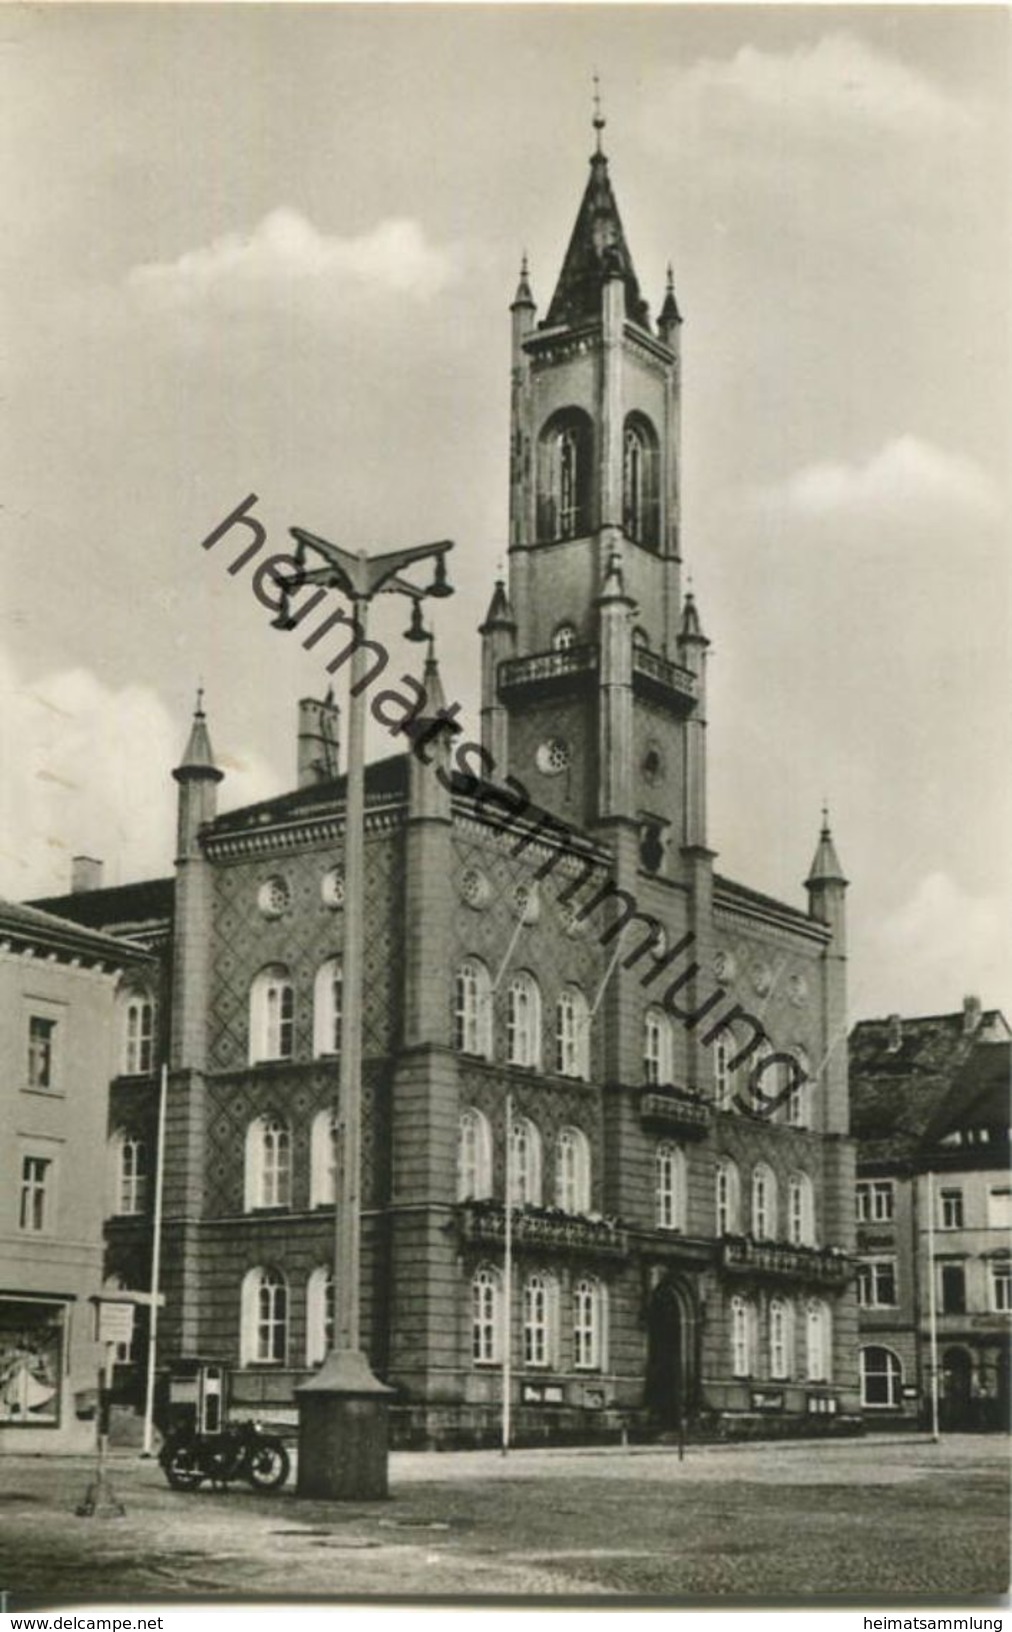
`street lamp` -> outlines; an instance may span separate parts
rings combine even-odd
[[[387,1402],[391,1390],[374,1377],[360,1343],[360,1216],[362,1009],[364,926],[364,749],[366,714],[368,606],[379,592],[401,593],[412,598],[412,619],[406,638],[427,640],[419,605],[425,597],[443,598],[454,592],[447,579],[445,557],[453,545],[448,539],[370,557],[363,551],[352,553],[297,527],[289,529],[297,542],[297,573],[288,588],[320,585],[339,590],[353,602],[355,617],[349,683],[344,862],[345,878],[345,932],[343,954],[343,1020],[335,1126],[338,1133],[335,1211],[333,1344],[317,1374],[297,1390],[299,1413],[298,1492],[305,1496],[359,1500],[387,1495]],[[425,559],[435,559],[434,580],[424,589],[401,576],[404,570]],[[283,592],[279,627],[289,627],[287,594]],[[306,570],[305,564],[307,550],[322,558],[324,565]]]

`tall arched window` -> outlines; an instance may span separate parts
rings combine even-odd
[[[476,1364],[498,1364],[501,1358],[502,1344],[502,1279],[499,1269],[483,1266],[476,1271],[472,1281],[472,1357]]]
[[[568,1213],[589,1213],[591,1202],[591,1169],[590,1146],[586,1134],[574,1127],[565,1127],[559,1133],[556,1144],[556,1181],[555,1204]]]
[[[732,1374],[737,1377],[750,1377],[756,1370],[757,1328],[755,1307],[751,1300],[736,1295],[730,1302],[731,1323]]]
[[[806,1371],[808,1380],[814,1382],[830,1381],[831,1329],[831,1319],[829,1307],[819,1299],[808,1302],[806,1313]]]
[[[541,1061],[541,1005],[540,990],[533,976],[525,970],[512,978],[507,990],[507,1059],[509,1064],[538,1069]]]
[[[751,1224],[753,1237],[758,1240],[775,1238],[777,1231],[777,1188],[776,1177],[767,1163],[759,1163],[752,1172],[752,1193]]]
[[[259,1267],[249,1270],[242,1283],[241,1298],[240,1361],[243,1365],[258,1364],[284,1365],[287,1356],[289,1311],[287,1283],[282,1273],[275,1269]]]
[[[588,1081],[590,1073],[589,1050],[590,1026],[589,1007],[581,989],[573,983],[563,987],[558,999],[556,1015],[556,1070],[561,1075]]]
[[[649,1084],[665,1084],[671,1082],[673,1075],[673,1051],[670,1018],[660,1006],[652,1005],[644,1013],[644,1079]]]
[[[149,1183],[149,1158],[146,1143],[135,1135],[119,1130],[110,1140],[110,1203],[112,1213],[121,1216],[136,1216],[144,1213],[147,1206]]]
[[[770,1301],[769,1311],[770,1376],[779,1380],[787,1379],[792,1375],[794,1363],[794,1326],[792,1305],[783,1298],[775,1298]]]
[[[738,1233],[741,1227],[740,1218],[740,1180],[738,1168],[731,1159],[725,1158],[718,1162],[715,1179],[716,1225],[718,1236]]]
[[[329,1266],[321,1265],[314,1269],[308,1277],[306,1293],[306,1367],[314,1367],[320,1364],[334,1344],[334,1321],[335,1297],[333,1271]]]
[[[327,1108],[316,1113],[311,1126],[310,1141],[310,1207],[334,1206],[336,1197],[337,1141],[335,1117],[333,1109]]]
[[[628,537],[654,551],[659,547],[658,452],[657,437],[650,422],[642,414],[631,414],[626,418],[624,434],[623,483],[623,526]]]
[[[582,411],[571,407],[555,415],[547,423],[540,437],[538,465],[538,537],[541,542],[585,536],[591,529],[592,462],[593,432],[590,418]]]
[[[249,1032],[250,1062],[291,1059],[294,1047],[294,991],[289,973],[285,966],[278,964],[265,967],[255,978],[250,989],[250,1023]]]
[[[249,1124],[246,1137],[245,1162],[245,1207],[247,1211],[268,1208],[282,1208],[291,1206],[291,1141],[288,1126],[276,1116],[261,1116]]]
[[[122,1057],[122,1071],[129,1075],[150,1074],[155,1068],[155,1026],[156,1010],[154,1001],[150,994],[144,991],[132,989],[123,994],[121,1001],[123,1052]]]
[[[540,1206],[542,1199],[542,1150],[540,1134],[535,1124],[528,1118],[519,1118],[513,1122],[510,1141],[509,1198],[514,1205]]]
[[[593,1276],[585,1276],[576,1282],[573,1291],[573,1357],[575,1370],[603,1370],[607,1362],[607,1292],[603,1283]]]
[[[343,975],[341,959],[335,956],[328,959],[318,967],[314,983],[314,1057],[340,1055],[342,1043],[343,1009]]]
[[[531,1367],[545,1367],[557,1364],[558,1290],[554,1277],[544,1272],[536,1272],[528,1276],[523,1288],[523,1324],[524,1364]]]
[[[460,1117],[458,1133],[457,1195],[459,1201],[488,1198],[492,1192],[492,1139],[490,1126],[486,1117],[474,1107],[467,1107]]]
[[[469,956],[457,969],[455,985],[454,1034],[455,1047],[460,1051],[483,1058],[492,1058],[492,992],[489,971],[481,960]]]
[[[803,1171],[790,1174],[788,1194],[789,1226],[789,1240],[796,1245],[814,1245],[816,1239],[814,1213],[814,1192],[811,1178]]]
[[[685,1230],[686,1204],[685,1156],[681,1148],[671,1142],[663,1142],[657,1146],[655,1157],[655,1220],[658,1228],[670,1230]]]
[[[898,1408],[902,1400],[903,1371],[901,1362],[894,1352],[884,1347],[874,1345],[861,1348],[860,1353],[861,1405],[867,1408]]]

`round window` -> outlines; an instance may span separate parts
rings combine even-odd
[[[346,889],[344,869],[339,867],[334,867],[325,874],[321,882],[321,896],[325,905],[333,909],[340,908],[344,906]]]
[[[464,903],[476,911],[486,907],[491,895],[491,885],[486,875],[477,867],[468,867],[461,873],[459,883],[460,894]]]
[[[538,770],[547,775],[559,775],[567,769],[571,762],[571,751],[569,745],[564,739],[556,737],[547,739],[538,747],[535,758]]]
[[[291,906],[291,892],[287,881],[278,875],[263,881],[259,888],[257,898],[258,909],[264,917],[274,919],[279,917]]]

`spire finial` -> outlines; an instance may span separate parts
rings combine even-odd
[[[204,686],[202,677],[199,678],[196,695],[195,716],[203,717],[204,712],[203,708]]]
[[[829,810],[828,799],[824,797],[822,803],[822,823],[823,831],[828,833],[829,829]]]
[[[667,262],[666,285],[666,292],[674,296],[674,288],[673,265],[671,261]]]
[[[592,124],[596,134],[596,154],[602,154],[601,134],[606,125],[606,121],[601,110],[600,78],[596,68],[593,75],[594,90],[593,95],[594,114]]]

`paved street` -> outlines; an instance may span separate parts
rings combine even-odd
[[[533,1596],[553,1599],[608,1595],[733,1599],[831,1597],[875,1604],[893,1597],[964,1600],[1004,1592],[1008,1585],[1008,1441],[968,1435],[935,1444],[919,1439],[689,1449],[682,1465],[668,1448],[493,1453],[397,1454],[391,1458],[391,1501],[351,1505],[299,1501],[290,1490],[262,1498],[237,1485],[227,1493],[173,1493],[154,1464],[123,1454],[112,1460],[113,1486],[128,1510],[124,1519],[84,1520],[73,1515],[91,1474],[84,1460],[7,1457],[0,1464],[0,1586],[11,1594],[9,1606],[258,1598]]]

